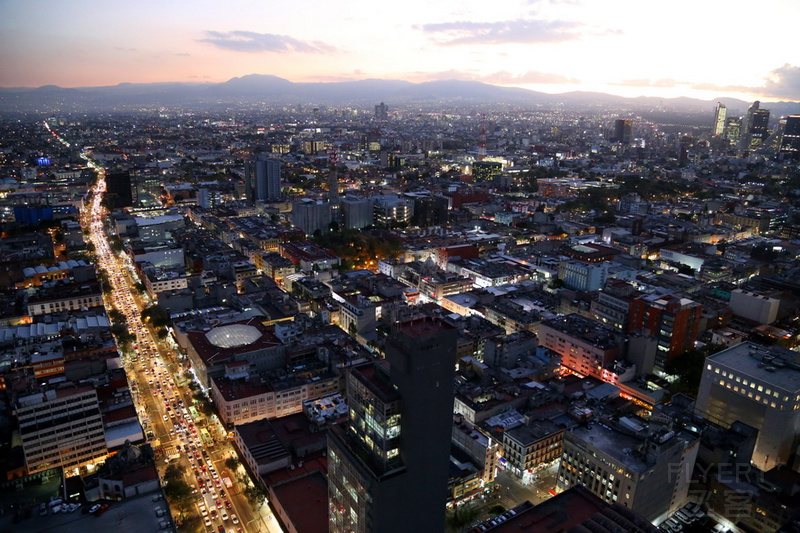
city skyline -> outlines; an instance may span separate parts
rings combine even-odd
[[[296,82],[352,81],[373,78],[418,82],[452,79],[471,80],[550,93],[594,91],[624,96],[689,97],[704,99],[727,97],[766,101],[800,101],[800,56],[791,33],[763,22],[745,27],[754,17],[748,5],[696,4],[681,0],[661,9],[624,0],[613,0],[596,5],[583,0],[519,0],[498,9],[493,4],[474,2],[423,4],[414,0],[401,11],[357,0],[346,5],[305,0],[285,5],[239,1],[224,6],[210,2],[128,3],[85,0],[66,3],[8,1],[0,5],[0,42],[5,52],[0,60],[0,87],[60,86],[65,87],[107,86],[122,83],[186,82],[217,82],[254,73],[275,75]],[[791,20],[800,14],[800,4],[786,0],[769,0],[758,7],[773,20]]]

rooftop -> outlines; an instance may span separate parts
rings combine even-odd
[[[711,355],[708,359],[739,374],[746,374],[756,379],[796,394],[800,394],[800,354],[778,346],[768,347],[749,342],[744,342]]]

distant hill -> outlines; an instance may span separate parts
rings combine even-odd
[[[98,87],[63,88],[51,85],[35,88],[0,88],[0,112],[35,113],[39,112],[129,110],[152,106],[213,107],[253,104],[286,104],[373,105],[383,101],[390,105],[415,104],[447,107],[501,105],[550,107],[558,106],[578,112],[613,111],[620,115],[639,114],[649,120],[665,118],[665,114],[675,118],[676,123],[683,123],[682,115],[707,115],[709,124],[717,101],[722,101],[729,109],[729,116],[743,115],[751,102],[727,98],[708,101],[686,98],[669,99],[648,97],[629,98],[594,92],[574,92],[550,94],[518,88],[502,87],[473,81],[449,80],[416,83],[400,80],[369,79],[344,82],[296,83],[276,76],[253,74],[234,78],[222,83],[160,83],[142,84],[124,83],[112,86]],[[778,102],[761,106],[771,110],[773,118],[800,112],[800,103]]]

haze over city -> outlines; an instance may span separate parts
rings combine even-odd
[[[748,3],[695,2],[680,0],[667,3],[623,0],[511,1],[499,5],[488,2],[405,2],[400,6],[358,0],[344,3],[303,0],[289,3],[237,1],[224,3],[203,1],[129,2],[87,0],[64,2],[10,0],[0,4],[0,87],[34,87],[51,84],[63,87],[107,86],[122,83],[183,82],[219,82],[253,73],[277,75],[294,82],[352,81],[372,78],[408,80],[414,82],[451,79],[469,80],[546,92],[595,91],[624,96],[690,97],[704,99],[727,97],[767,101],[800,101],[800,55],[793,32],[783,29],[779,21],[798,19],[800,3],[789,0],[768,0],[755,6]]]

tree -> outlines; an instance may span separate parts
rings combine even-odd
[[[164,307],[158,304],[154,304],[144,309],[141,314],[142,321],[151,323],[154,328],[164,328],[170,323],[170,314]]]
[[[706,358],[726,348],[724,345],[716,344],[709,344],[697,349],[691,349],[675,357],[666,365],[665,370],[668,374],[678,375],[678,378],[669,389],[674,394],[681,393],[696,394],[699,387]]]
[[[448,512],[446,516],[446,525],[448,530],[454,532],[454,533],[462,531],[476,521],[480,513],[479,508],[472,506],[465,505]]]
[[[234,457],[230,457],[225,460],[225,466],[229,469],[233,471],[235,471],[239,465],[239,461],[235,458]]]
[[[181,478],[169,480],[164,489],[165,494],[168,499],[180,512],[180,519],[182,520],[186,512],[193,508],[195,500],[191,487]]]

